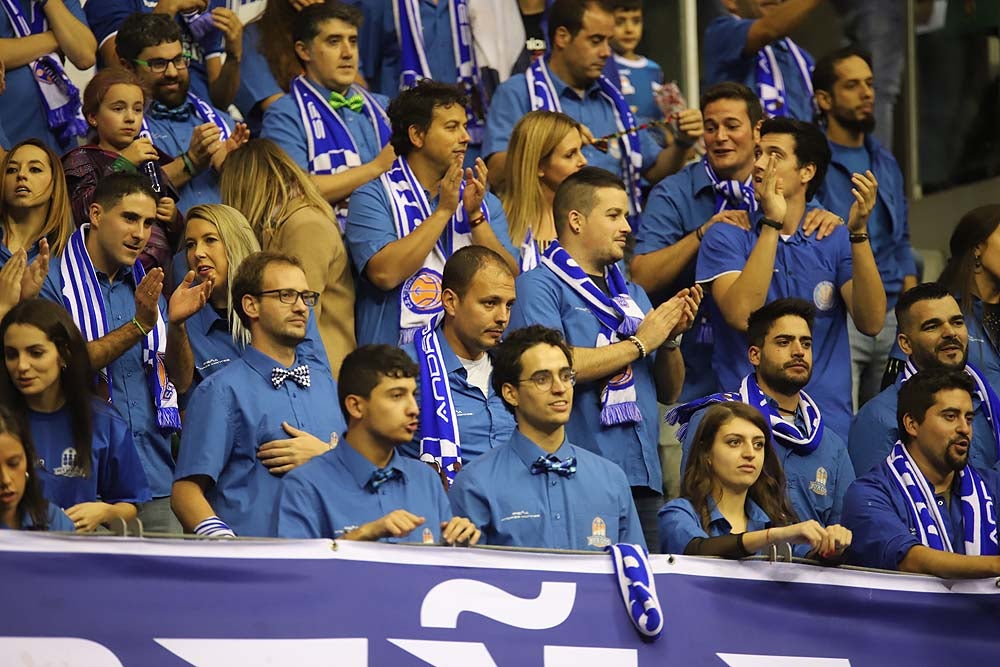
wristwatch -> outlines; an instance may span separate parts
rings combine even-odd
[[[780,232],[783,228],[783,224],[780,222],[769,218],[765,216],[762,216],[759,221],[761,224],[766,225],[775,229]]]

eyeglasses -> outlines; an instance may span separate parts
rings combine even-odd
[[[295,304],[300,297],[307,307],[314,307],[318,301],[320,294],[314,291],[299,291],[292,289],[274,289],[256,293],[256,296],[276,295],[280,302],[284,304],[291,305]]]
[[[538,390],[543,391],[551,390],[554,380],[553,372],[545,370],[546,371],[538,371],[525,380],[519,380],[518,384],[533,383]],[[564,368],[557,373],[560,381],[563,385],[574,386],[577,374],[575,370],[568,368]]]
[[[187,69],[190,62],[190,55],[186,53],[182,53],[172,59],[156,58],[148,60],[134,59],[133,62],[146,67],[152,72],[157,74],[165,72],[169,64],[173,64],[176,70],[180,70]]]

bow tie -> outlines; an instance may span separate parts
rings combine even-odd
[[[304,388],[309,387],[311,383],[309,369],[308,365],[303,364],[291,370],[287,370],[283,368],[277,367],[272,370],[271,381],[275,389],[280,388],[285,381],[289,379],[293,380],[298,386]]]
[[[391,480],[399,478],[402,474],[400,470],[396,468],[385,468],[381,469],[378,469],[373,472],[366,485],[374,492],[383,484]]]
[[[153,101],[149,108],[148,112],[151,117],[160,120],[187,121],[191,116],[194,110],[194,106],[190,101],[186,101],[179,106],[174,108],[168,108],[158,101]]]
[[[531,473],[536,474],[553,472],[564,477],[569,477],[575,474],[576,470],[576,458],[572,456],[564,460],[559,459],[552,454],[547,457],[540,457],[532,464]]]
[[[336,92],[331,92],[328,102],[333,110],[337,110],[345,106],[355,112],[360,112],[363,107],[364,101],[361,94],[356,94],[348,97]]]

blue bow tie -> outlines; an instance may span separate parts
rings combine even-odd
[[[287,370],[283,368],[277,367],[272,370],[271,381],[275,389],[279,389],[286,380],[290,379],[296,383],[299,387],[305,388],[310,386],[311,382],[309,369],[308,365],[303,364],[291,370]]]
[[[168,108],[158,101],[153,101],[149,108],[148,113],[152,118],[162,120],[183,121],[187,121],[191,116],[194,111],[194,106],[190,101],[186,101],[178,107],[172,108]]]
[[[396,468],[384,468],[382,469],[378,469],[373,472],[366,485],[374,492],[383,484],[391,480],[399,478],[402,474],[400,470]]]
[[[540,457],[532,464],[531,471],[532,474],[539,474],[552,472],[564,477],[569,477],[575,474],[576,470],[576,458],[571,456],[564,460],[559,459],[552,454],[547,457]]]

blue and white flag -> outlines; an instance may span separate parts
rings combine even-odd
[[[434,465],[451,486],[456,474],[462,467],[460,432],[458,427],[457,416],[438,333],[438,329],[444,313],[439,313],[422,329],[417,332],[415,339],[415,349],[420,371],[421,386],[420,399],[420,460]]]

